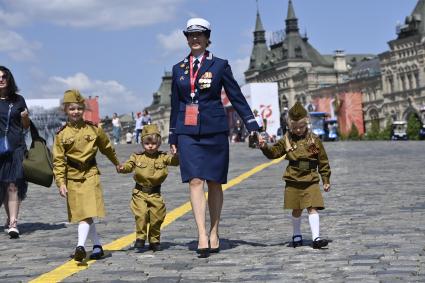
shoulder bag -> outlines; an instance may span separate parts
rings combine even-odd
[[[46,187],[50,187],[53,181],[53,172],[52,155],[49,149],[46,144],[46,142],[39,134],[37,129],[31,120],[30,122],[30,128],[32,141],[31,146],[26,155],[23,162],[23,165],[25,180],[32,183]]]

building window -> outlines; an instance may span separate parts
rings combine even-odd
[[[407,75],[408,85],[408,87],[409,89],[413,89],[413,86],[412,77],[410,73]]]
[[[391,76],[386,79],[388,79],[389,91],[391,93],[395,92],[394,91],[394,84],[393,77]]]
[[[418,88],[420,83],[419,77],[419,73],[417,72],[415,72],[414,75],[415,84],[416,88]]]
[[[406,90],[406,83],[404,75],[400,75],[401,89],[402,91]]]
[[[296,47],[294,51],[295,51],[295,57],[298,58],[302,58],[302,52],[301,47],[297,46],[299,47]]]

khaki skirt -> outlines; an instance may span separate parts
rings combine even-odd
[[[67,198],[68,218],[69,222],[78,222],[87,218],[96,217],[105,217],[105,212],[103,196],[103,192],[102,188],[100,184],[100,174],[96,174],[91,176],[84,180],[67,180],[67,187],[68,193]]]
[[[284,195],[284,209],[303,209],[311,207],[320,210],[324,209],[324,203],[322,195],[320,191],[320,187],[319,183],[309,184],[301,187],[298,183],[295,188],[294,184],[290,184],[286,183]]]

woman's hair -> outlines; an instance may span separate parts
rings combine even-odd
[[[142,139],[142,143],[146,142],[150,143],[154,143],[157,144],[158,148],[161,144],[161,137],[157,134],[151,134],[144,136]]]
[[[7,85],[5,92],[8,99],[13,101],[17,99],[17,94],[19,90],[17,86],[14,78],[10,70],[7,68],[3,66],[0,66],[0,71],[2,71],[6,77]]]

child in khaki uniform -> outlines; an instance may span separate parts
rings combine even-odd
[[[318,231],[320,227],[318,210],[324,209],[324,204],[319,185],[320,180],[319,175],[320,174],[325,192],[330,191],[330,180],[331,171],[327,155],[322,143],[318,137],[309,131],[307,126],[308,120],[308,113],[298,101],[289,111],[289,117],[288,121],[289,131],[277,143],[270,147],[266,143],[265,139],[259,135],[259,145],[264,155],[270,159],[273,159],[285,156],[289,163],[283,177],[286,183],[284,197],[284,209],[292,209],[293,236],[292,243],[294,248],[303,244],[300,226],[301,226],[301,216],[303,209],[307,209],[309,214],[309,222],[312,234],[313,246],[314,249],[319,249],[328,245],[328,240],[321,238]]]
[[[165,180],[168,174],[167,166],[179,166],[178,157],[167,154],[158,150],[161,143],[161,137],[158,129],[156,125],[152,124],[143,127],[141,138],[144,151],[139,153],[133,153],[130,157],[124,164],[120,165],[120,173],[129,173],[134,171],[134,179],[136,183],[132,193],[132,197],[130,205],[136,221],[136,240],[133,248],[141,249],[145,246],[145,242],[148,237],[149,240],[149,249],[155,252],[160,250],[160,228],[165,218],[166,212],[165,204],[161,195],[161,185]],[[149,223],[149,232],[147,227]]]
[[[86,257],[85,244],[87,237],[90,236],[93,243],[93,251],[89,259],[99,259],[105,255],[99,239],[92,217],[104,217],[105,213],[102,186],[100,184],[100,173],[97,167],[95,157],[98,150],[107,157],[115,166],[120,165],[115,152],[108,137],[103,130],[92,123],[83,120],[83,116],[85,108],[84,99],[81,95],[78,90],[69,90],[65,92],[63,100],[64,110],[68,118],[66,125],[59,130],[56,135],[53,147],[53,159],[55,180],[61,196],[67,198],[68,218],[70,222],[79,222],[78,231],[78,243],[75,250],[74,259],[81,262]]]

